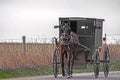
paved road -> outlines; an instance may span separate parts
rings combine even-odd
[[[7,80],[120,80],[120,71],[114,71],[116,72],[111,72],[109,73],[109,77],[107,78],[105,78],[103,72],[100,72],[99,77],[96,79],[94,78],[94,74],[92,73],[85,73],[73,74],[73,77],[70,79],[66,79],[66,77],[61,77],[63,76],[59,75],[58,78],[54,78],[53,75],[47,76],[39,76],[35,77],[21,78],[16,78],[12,79],[14,78],[10,79],[5,79]]]

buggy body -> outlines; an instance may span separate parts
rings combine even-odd
[[[59,20],[59,24],[58,26],[54,26],[54,28],[59,28],[59,37],[60,39],[62,32],[63,34],[62,28],[64,24],[64,23],[68,23],[68,24],[70,27],[72,32],[76,33],[78,37],[79,43],[76,48],[75,54],[76,53],[77,60],[74,60],[74,67],[72,67],[78,69],[83,68],[87,68],[87,64],[89,63],[93,63],[94,67],[94,73],[96,78],[98,77],[99,73],[99,66],[100,62],[99,51],[99,47],[102,46],[102,39],[103,25],[103,21],[105,21],[104,19],[92,18],[75,17],[60,17]],[[107,77],[109,72],[109,64],[108,64],[110,60],[109,57],[110,59],[109,50],[107,46],[104,48],[103,57],[103,61],[102,59],[104,72],[105,77]],[[56,61],[58,58],[55,60],[53,58],[53,63],[54,72],[56,74],[57,71],[57,63],[58,61]],[[55,49],[56,51],[55,50],[54,54],[58,53],[57,49]],[[55,74],[55,77],[57,76]],[[55,55],[54,57],[56,57]],[[56,62],[55,64],[54,62],[55,62]],[[106,46],[106,43],[105,44]]]

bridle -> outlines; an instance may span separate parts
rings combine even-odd
[[[60,39],[60,40],[63,46],[64,45],[69,45],[70,43],[70,35],[66,34],[67,33],[62,33]]]

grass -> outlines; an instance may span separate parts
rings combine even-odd
[[[24,77],[28,77],[32,76],[30,77],[35,76],[39,76],[48,75],[52,75],[52,68],[50,67],[37,67],[35,68],[25,68],[15,69],[1,70],[0,71],[0,76],[1,80],[3,78],[11,78]]]
[[[26,54],[25,56],[22,52],[22,44],[20,43],[0,43],[0,79],[9,78],[26,77],[38,76],[47,75],[52,75],[53,73],[52,67],[49,66],[51,66],[52,62],[52,58],[54,46],[50,44],[38,44],[34,43],[30,44],[26,44]],[[111,63],[110,61],[110,71],[120,71],[120,45],[109,45]],[[93,72],[94,71],[93,69],[93,65],[89,64],[87,66],[87,69],[74,69],[74,73]],[[100,71],[103,71],[103,64],[100,64]],[[61,70],[59,70],[60,75],[61,74]],[[43,66],[47,66],[46,65],[50,67],[43,67]],[[36,66],[40,66],[41,67],[36,67]],[[24,67],[26,68],[23,68]]]
[[[49,65],[48,66],[52,64],[52,59],[53,49],[54,49],[52,45],[51,44],[47,44],[46,42],[46,44],[34,43],[27,43],[26,46],[26,51],[25,55],[22,51],[22,44],[20,43],[0,43],[0,69],[13,69],[25,67],[30,68],[38,66],[42,67],[41,66]]]
[[[113,61],[115,62],[110,62],[110,70],[113,71],[120,71],[120,61]]]
[[[27,68],[13,69],[4,70],[0,70],[0,79],[8,78],[12,78],[25,77],[39,76],[48,75],[52,75],[53,73],[52,67],[38,67],[34,68]],[[87,69],[74,69],[74,73],[82,73],[89,72],[93,72],[93,65],[92,64],[88,64],[87,67]],[[120,66],[119,68],[120,64],[120,61],[116,61],[114,62],[110,62],[110,71],[120,71]],[[99,69],[100,67],[100,71],[103,71],[103,65],[101,62]],[[59,70],[60,75],[61,74],[61,70]]]
[[[109,70],[112,71],[120,71],[120,61],[113,61],[109,63],[109,67],[110,65]],[[93,72],[94,71],[93,66],[94,65],[88,64],[87,65],[87,69],[78,69],[80,70],[76,69],[75,68],[74,72],[84,73],[89,72]],[[102,73],[103,69],[103,63],[100,63],[99,68],[99,69]]]
[[[24,55],[23,52],[22,43],[0,43],[0,69],[13,69],[25,67],[30,68],[38,66],[42,67],[41,66],[49,65],[48,66],[52,64],[52,59],[54,50],[54,46],[52,44],[46,43],[26,43],[26,52]],[[120,62],[120,45],[110,44],[109,44],[110,56],[111,61],[114,61],[119,60]],[[102,58],[103,55],[101,53],[100,57],[102,60],[103,56]]]

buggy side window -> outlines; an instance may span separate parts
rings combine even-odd
[[[81,35],[91,35],[93,32],[92,27],[87,25],[82,25],[78,27],[78,34]]]
[[[88,29],[88,26],[80,26],[81,29]]]

